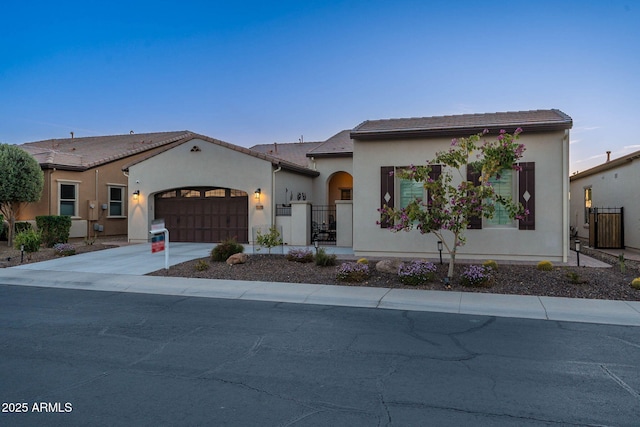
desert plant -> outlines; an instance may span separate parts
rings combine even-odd
[[[269,231],[263,234],[261,230],[257,230],[256,239],[256,243],[261,246],[268,248],[268,253],[271,254],[271,249],[274,247],[279,246],[283,244],[283,240],[280,236],[279,232],[275,226],[270,226]],[[257,250],[261,250],[258,247]]]
[[[17,249],[22,249],[30,255],[30,254],[39,250],[42,243],[40,233],[32,229],[20,232],[16,235],[14,241],[14,247]]]
[[[640,290],[640,277],[633,279],[631,283],[630,282],[630,286],[634,288],[635,289]]]
[[[194,268],[195,270],[200,272],[209,269],[210,266],[209,265],[205,260],[199,259],[194,266]]]
[[[298,249],[292,249],[287,253],[286,258],[287,260],[292,261],[304,263],[308,263],[313,261],[313,253],[309,249],[303,248]]]
[[[582,284],[586,283],[586,280],[585,280],[577,273],[573,271],[568,271],[566,274],[568,279],[571,284]]]
[[[229,238],[214,247],[211,252],[211,260],[217,262],[223,262],[227,260],[231,255],[244,252],[244,245],[237,243],[236,238]]]
[[[498,267],[498,265],[496,261],[492,260],[488,260],[484,262],[483,261],[483,266],[489,268],[490,268],[494,271],[497,271]]]
[[[487,286],[491,281],[492,277],[491,273],[491,269],[483,266],[475,265],[470,265],[464,269],[460,276],[462,285],[470,287]]]
[[[366,279],[370,276],[370,270],[368,264],[356,263],[351,262],[342,264],[338,267],[337,276],[337,280],[341,281],[352,282],[360,282]]]
[[[407,263],[403,263],[399,268],[398,273],[401,283],[408,285],[417,286],[431,281],[435,278],[436,266],[430,262],[416,260]]]
[[[59,256],[68,256],[75,255],[76,253],[76,249],[74,245],[67,243],[57,243],[53,245],[54,252]]]
[[[537,269],[541,271],[549,271],[553,270],[553,265],[550,261],[546,260],[542,260],[544,261],[540,261],[537,265]]]
[[[365,258],[361,258],[357,260],[357,263],[363,264],[367,264],[370,262]]]
[[[620,253],[618,257],[619,265],[621,273],[623,273],[624,274],[626,269],[624,253]]]
[[[331,266],[336,266],[336,254],[327,254],[325,248],[319,248],[315,256],[315,264],[322,267]]]

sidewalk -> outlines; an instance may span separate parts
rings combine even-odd
[[[427,311],[475,315],[640,326],[640,302],[613,301],[439,291],[430,291],[308,284],[178,278],[147,276],[143,274],[164,268],[164,254],[151,254],[149,243],[94,252],[16,267],[0,269],[0,284],[100,291],[145,293],[199,297],[265,301],[419,311]],[[188,260],[208,256],[211,244],[198,244],[176,243],[171,246],[170,265]],[[581,265],[599,265],[599,261],[580,255]],[[349,248],[331,248],[345,256],[349,256]]]

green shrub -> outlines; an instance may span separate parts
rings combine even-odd
[[[24,231],[33,230],[31,223],[27,222],[15,222],[14,229],[16,235]]]
[[[195,270],[200,272],[209,269],[209,264],[204,260],[201,259],[197,261],[194,267]]]
[[[299,249],[293,249],[288,252],[286,256],[286,260],[293,261],[303,263],[308,263],[313,261],[313,254],[310,250],[305,248]]]
[[[319,248],[315,256],[315,265],[323,267],[332,266],[336,266],[336,254],[327,254],[325,248]]]
[[[404,263],[399,267],[398,273],[401,283],[407,285],[416,286],[433,281],[435,277],[436,267],[433,263],[425,261],[415,260],[415,261]]]
[[[260,246],[268,248],[269,255],[271,252],[271,248],[282,245],[283,244],[283,240],[280,236],[279,232],[275,226],[270,227],[268,232],[263,234],[260,230],[257,231],[256,238],[256,243]]]
[[[485,267],[487,267],[493,270],[493,271],[497,271],[498,269],[498,265],[496,261],[492,260],[488,260],[483,263],[484,268]]]
[[[4,218],[2,214],[0,214],[0,236],[2,236],[4,231]]]
[[[357,260],[357,263],[362,264],[367,264],[370,262],[365,258],[361,258]]]
[[[631,283],[630,282],[630,286],[634,288],[635,289],[640,290],[640,277],[633,279]]]
[[[53,247],[55,253],[59,256],[68,256],[75,255],[76,253],[76,249],[74,245],[67,243],[56,243]]]
[[[537,265],[537,269],[543,271],[552,271],[553,269],[553,265],[550,261],[546,260],[542,260],[544,261],[540,261]]]
[[[566,275],[568,279],[571,284],[583,284],[587,282],[586,280],[582,279],[580,275],[577,273],[573,271],[568,271]]]
[[[223,262],[227,260],[231,255],[244,252],[244,245],[237,243],[236,238],[229,238],[212,249],[211,254],[211,260],[217,262]]]
[[[43,242],[46,247],[52,247],[57,243],[66,243],[69,237],[71,225],[71,217],[66,215],[60,216],[46,215],[48,216],[36,216],[36,225],[41,234]]]
[[[37,232],[31,228],[28,230],[22,231],[15,236],[14,241],[14,247],[19,250],[24,246],[24,251],[30,254],[39,250],[42,243],[42,240],[39,232]]]
[[[370,272],[368,264],[358,263],[344,263],[339,266],[337,273],[337,279],[341,281],[352,282],[360,282],[365,280],[370,276]]]

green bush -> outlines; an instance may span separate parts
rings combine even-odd
[[[46,215],[48,216],[36,216],[36,225],[42,236],[42,240],[46,247],[52,247],[57,243],[67,243],[69,237],[71,225],[71,217],[66,215],[60,216]]]
[[[292,261],[303,263],[308,263],[313,261],[313,255],[310,250],[305,248],[299,249],[292,249],[287,253],[286,258],[287,260]]]
[[[230,256],[235,254],[244,252],[244,245],[237,243],[236,238],[229,238],[212,249],[211,254],[211,260],[217,262],[223,262],[227,260]]]
[[[630,286],[634,288],[635,289],[640,290],[640,277],[633,279],[631,283],[630,282]]]
[[[553,265],[550,261],[546,260],[542,260],[544,261],[540,261],[537,265],[537,269],[543,271],[552,271],[553,269]]]
[[[5,230],[4,229],[4,218],[2,214],[0,214],[0,239],[2,239]]]
[[[573,271],[568,271],[566,274],[568,279],[571,284],[582,284],[586,283],[586,280],[582,279],[582,277],[577,273]]]
[[[195,270],[200,272],[209,269],[210,266],[209,265],[206,261],[201,259],[197,261],[194,267]]]
[[[257,232],[256,239],[256,243],[260,246],[268,248],[269,255],[273,247],[279,246],[283,244],[283,240],[280,236],[279,232],[275,226],[269,227],[269,231],[263,234],[260,229]]]
[[[14,241],[14,247],[19,250],[24,246],[24,251],[30,254],[31,253],[39,251],[42,241],[40,234],[31,228],[28,230],[22,231],[15,236]]]
[[[365,258],[361,258],[357,260],[357,263],[363,264],[367,264],[370,262]]]
[[[31,223],[27,222],[15,222],[14,229],[16,235],[19,233],[30,230],[33,230]]]
[[[325,248],[319,248],[315,256],[315,265],[323,267],[332,266],[336,266],[336,254],[327,254]]]

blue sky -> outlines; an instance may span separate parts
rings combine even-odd
[[[375,119],[557,108],[572,116],[575,124],[571,132],[571,172],[603,163],[607,149],[614,158],[640,149],[640,140],[632,135],[640,114],[640,4],[632,0],[478,1],[227,1],[63,1],[5,1],[0,8],[0,142],[16,144],[44,139],[86,136],[180,130],[190,130],[246,147],[262,143],[324,140],[367,119]]]

